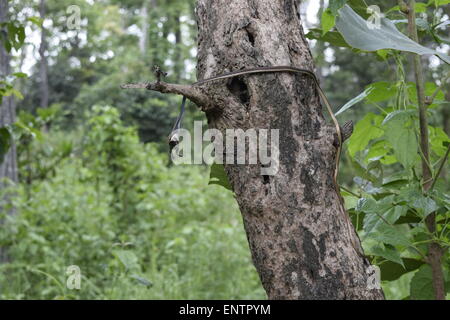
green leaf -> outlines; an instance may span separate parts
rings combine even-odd
[[[417,89],[414,83],[410,82],[408,84],[408,96],[411,101],[416,105],[418,104],[418,100]],[[438,88],[436,84],[431,82],[427,82],[426,84],[425,82],[425,95],[428,96],[432,96],[434,93]],[[445,95],[443,91],[439,90],[437,95],[435,101],[441,100],[445,100]],[[434,102],[433,104],[429,106],[429,108],[435,106]]]
[[[211,167],[210,172],[210,179],[208,184],[211,185],[218,185],[223,187],[231,191],[232,191],[231,185],[229,183],[228,178],[224,169],[224,167],[222,164],[218,164],[214,163]]]
[[[389,141],[393,148],[395,156],[402,165],[407,169],[412,168],[415,162],[418,157],[418,144],[417,139],[415,133],[413,129],[405,127],[405,122],[403,121],[394,120],[389,122],[386,126],[385,139]]]
[[[379,230],[389,227],[395,223],[402,216],[406,215],[409,207],[403,206],[392,206],[393,197],[386,197],[381,200],[375,204],[373,208],[362,208],[361,212],[362,211],[366,213],[364,220],[364,229],[367,237],[371,237],[373,233],[383,232]]]
[[[345,104],[339,111],[335,113],[335,117],[336,116],[342,113],[351,108],[351,107],[365,99],[370,93],[373,89],[374,88],[368,88],[365,90],[357,96],[352,99]]]
[[[408,258],[402,258],[403,263],[404,267],[395,262],[389,261],[384,262],[380,265],[379,265],[381,273],[381,281],[391,281],[395,280],[399,278],[404,274],[413,271],[417,269],[425,263],[419,260]]]
[[[338,32],[334,31],[330,31],[325,34],[323,34],[322,30],[318,28],[315,28],[310,30],[310,32],[305,36],[309,39],[315,39],[320,41],[327,42],[334,46],[339,47],[344,47],[351,48],[345,41],[341,34]]]
[[[21,92],[13,88],[9,90],[11,91],[10,92],[19,99],[22,100],[24,98]]]
[[[420,45],[402,33],[398,31],[393,22],[385,18],[380,18],[380,28],[376,28],[370,29],[367,22],[347,5],[339,10],[339,15],[336,19],[336,26],[338,30],[343,36],[347,43],[356,48],[367,51],[376,51],[382,49],[392,49],[415,53],[421,55],[436,55],[449,65],[450,63],[450,57],[446,55]]]
[[[36,25],[39,27],[42,27],[43,21],[44,20],[38,17],[30,17],[28,18],[27,19],[27,20]]]
[[[450,0],[429,0],[427,4],[425,5],[430,6],[432,5],[439,6],[450,4]]]
[[[429,132],[431,148],[434,153],[439,157],[443,157],[445,154],[448,148],[448,144],[450,141],[450,139],[444,130],[441,128],[429,126]]]
[[[11,52],[12,46],[11,42],[7,39],[4,39],[2,42],[4,46],[6,51],[9,53]]]
[[[388,60],[387,59],[391,51],[387,49],[380,49],[382,50],[377,50],[376,52],[379,57],[384,60]]]
[[[395,249],[395,247],[387,245],[384,248],[377,246],[371,249],[370,252],[373,255],[380,256],[388,260],[398,264],[405,268],[403,261],[401,258],[399,251]]]
[[[387,244],[394,245],[399,245],[408,247],[412,244],[405,235],[394,227],[388,225],[384,223],[379,225],[376,232],[371,233],[370,238],[381,242]]]
[[[369,172],[367,168],[366,168],[356,159],[352,157],[350,157],[350,162],[351,160],[352,167],[355,171],[358,177],[361,177],[368,181],[375,183],[378,181],[378,178],[374,175]]]
[[[338,14],[338,10],[340,9],[346,4],[347,0],[330,0],[329,7],[330,10],[333,15],[335,16]]]
[[[376,82],[371,84],[366,87],[366,90],[370,88],[370,92],[368,95],[366,99],[370,102],[374,102],[374,103],[388,100],[394,96],[395,96],[397,92],[397,88],[389,82],[383,81],[379,82]]]
[[[323,11],[321,19],[322,33],[323,36],[325,34],[329,31],[335,26],[335,22],[336,18],[333,14],[330,9],[327,9]]]
[[[0,164],[2,164],[4,160],[4,158],[8,151],[11,145],[11,139],[12,139],[11,135],[9,131],[6,127],[2,127],[1,129],[0,127]]]
[[[23,45],[25,38],[25,30],[23,26],[21,26],[17,28],[17,32],[18,44],[19,47]]]
[[[138,260],[137,256],[131,251],[129,250],[125,250],[121,249],[119,250],[114,250],[113,253],[114,256],[119,259],[120,262],[122,263],[126,270],[132,270],[139,269]]]
[[[356,124],[354,131],[349,140],[348,149],[351,156],[354,157],[356,152],[364,150],[370,141],[377,138],[384,136],[384,131],[377,126],[381,124],[383,117],[372,113],[368,113],[365,117]]]
[[[354,11],[362,17],[367,19],[370,15],[367,11],[367,6],[364,0],[348,0],[347,3]]]
[[[416,300],[434,300],[435,298],[432,282],[432,271],[430,265],[424,264],[420,268],[415,274],[411,280],[410,287],[410,293],[411,299]]]
[[[411,200],[412,204],[411,206],[416,209],[422,214],[423,218],[427,217],[430,214],[438,209],[439,209],[439,207],[435,201],[429,197],[423,195],[419,195]]]
[[[399,162],[398,161],[395,156],[391,155],[391,152],[392,146],[384,139],[376,142],[371,145],[369,150],[365,159],[366,162],[378,161],[383,164],[388,165],[395,164],[393,163]]]
[[[17,73],[13,73],[12,75],[18,78],[26,78],[29,76],[25,73],[21,72],[15,72]]]

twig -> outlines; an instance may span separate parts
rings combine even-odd
[[[144,89],[166,93],[176,94],[184,96],[199,106],[204,111],[211,108],[211,101],[206,94],[204,94],[201,88],[197,86],[176,84],[167,83],[161,81],[161,76],[165,76],[168,74],[162,71],[159,67],[155,66],[154,68],[155,74],[157,81],[152,83],[147,82],[141,83],[136,83],[122,84],[120,87],[123,89]]]
[[[450,143],[449,145],[439,168],[434,178],[430,187],[429,191],[433,190],[434,187],[445,165],[449,156],[450,152]]]
[[[361,196],[353,192],[347,188],[341,185],[340,186],[341,190],[342,189],[346,192],[358,198],[362,197]]]

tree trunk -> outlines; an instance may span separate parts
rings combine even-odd
[[[148,2],[149,1],[145,0],[142,6],[141,11],[141,17],[142,33],[139,44],[141,54],[144,59],[146,58],[148,49],[148,42],[149,22],[148,6]]]
[[[0,190],[4,189],[8,184],[9,182],[18,183],[18,177],[16,147],[14,141],[12,141],[11,146],[3,161],[0,165]],[[16,120],[15,106],[14,97],[10,96],[8,97],[3,97],[3,101],[0,107],[0,128],[13,124]],[[4,78],[11,73],[10,66],[10,58],[9,54],[4,48],[3,44],[0,44],[0,78]],[[0,23],[7,22],[8,20],[8,0],[0,0]],[[0,247],[0,263],[7,261],[6,249]],[[4,199],[1,199],[3,203],[8,203],[11,195],[8,193],[2,195]],[[8,210],[7,214],[14,214],[15,212],[14,208]],[[0,211],[5,210],[0,206]]]
[[[349,234],[347,226],[349,218],[342,208],[341,200],[335,189],[333,177],[338,140],[334,127],[327,124],[322,114],[322,109],[314,82],[307,76],[281,73],[248,76],[232,80],[232,85],[227,86],[224,80],[206,85],[203,91],[210,101],[201,107],[206,113],[210,127],[220,130],[258,128],[280,130],[280,161],[278,174],[269,177],[260,175],[260,165],[225,165],[227,174],[236,196],[242,215],[254,263],[269,299],[383,299],[382,290],[368,288],[370,273],[366,259],[357,254],[352,245],[352,238],[356,237],[354,229]],[[226,72],[263,66],[288,65],[313,70],[314,66],[310,51],[301,26],[294,0],[243,0],[225,1],[197,0],[198,38],[198,80]]]
[[[174,22],[175,42],[174,65],[174,69],[175,79],[177,82],[183,77],[182,73],[184,69],[184,60],[181,58],[183,57],[182,52],[182,45],[181,20],[181,13],[182,12],[179,11],[175,12]]]
[[[48,64],[46,54],[47,46],[46,31],[43,25],[41,31],[41,40],[39,49],[40,61],[40,69],[39,73],[40,83],[40,108],[47,108],[49,103],[49,96],[48,73]],[[46,7],[45,0],[40,0],[40,6],[39,10],[40,14],[40,18],[43,20],[45,19],[46,11]]]

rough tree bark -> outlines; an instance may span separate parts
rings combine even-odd
[[[282,73],[273,73],[248,76],[210,83],[199,88],[190,86],[158,83],[148,85],[147,89],[185,95],[205,112],[210,126],[223,132],[227,129],[280,129],[280,164],[278,173],[274,176],[261,176],[259,165],[225,165],[225,169],[236,196],[242,215],[253,260],[269,299],[384,299],[380,289],[369,289],[370,266],[365,258],[357,254],[352,245],[352,239],[357,238],[355,231],[347,229],[349,216],[343,211],[340,198],[335,189],[333,177],[338,140],[334,127],[325,121],[315,84],[309,76]],[[242,0],[226,1],[198,0],[196,10],[198,29],[198,54],[197,77],[203,79],[227,72],[256,67],[285,65],[314,70],[313,60],[299,20],[294,0]]]
[[[271,74],[254,76],[233,80],[234,86],[225,86],[221,83],[209,85],[206,90],[215,107],[205,110],[210,126],[222,130],[229,128],[280,128],[280,169],[275,176],[263,179],[258,166],[225,165],[226,170],[241,210],[254,263],[269,299],[379,299],[383,297],[381,291],[368,289],[368,276],[366,260],[356,253],[351,244],[351,237],[346,230],[348,216],[342,212],[340,199],[335,190],[333,179],[337,140],[334,128],[325,122],[316,89],[312,80],[306,76],[283,74]],[[296,8],[293,0],[247,0],[223,1],[199,0],[197,4],[197,17],[199,30],[197,78],[202,79],[228,71],[261,66],[289,65],[313,70],[314,66],[310,51],[301,28]]]
[[[0,164],[0,190],[4,189],[9,182],[18,183],[18,178],[16,148],[13,140],[11,146],[8,152],[5,156],[3,163]],[[11,95],[10,97],[4,97],[0,109],[0,127],[4,127],[15,122],[16,116],[14,99]],[[0,46],[0,78],[4,78],[11,73],[10,62],[10,56],[1,43]],[[0,0],[0,23],[8,21],[8,0]],[[0,263],[7,261],[7,256],[5,248],[0,248]],[[8,204],[10,195],[4,192],[2,202]],[[15,212],[14,208],[10,208],[6,214],[14,214]],[[0,211],[5,210],[4,207],[0,207]],[[0,221],[0,226],[1,228],[2,221]]]

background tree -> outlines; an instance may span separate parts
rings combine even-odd
[[[9,184],[9,182],[18,183],[18,174],[17,165],[16,146],[11,137],[8,127],[12,125],[16,120],[16,108],[14,99],[10,92],[6,97],[5,92],[1,92],[0,123],[0,130],[2,137],[1,141],[0,164],[0,189],[4,190]],[[0,78],[4,79],[11,74],[10,59],[10,54],[11,46],[7,47],[5,43],[8,36],[8,30],[5,24],[0,29],[2,40],[0,47]],[[11,195],[8,193],[3,193],[0,205],[1,210],[5,213],[10,214],[14,214],[15,210],[11,206],[10,199]],[[9,9],[8,0],[0,0],[0,24],[8,22]],[[4,262],[7,258],[5,249],[0,246],[0,263]]]

